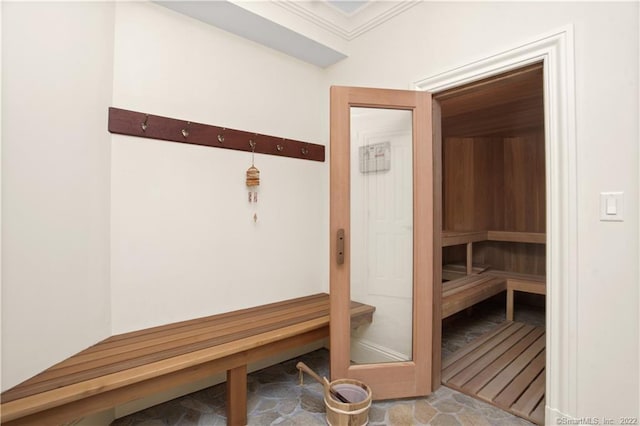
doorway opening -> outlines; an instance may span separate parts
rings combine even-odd
[[[543,424],[545,415],[545,374],[546,212],[544,87],[543,62],[539,62],[434,94],[436,117],[439,112],[441,126],[434,142],[440,149],[435,150],[442,172],[435,192],[440,192],[441,205],[439,221],[441,228],[441,262],[437,262],[442,276],[441,381],[446,385],[538,424]]]

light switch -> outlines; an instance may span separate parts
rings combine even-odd
[[[623,192],[602,192],[600,195],[600,221],[623,221]]]
[[[617,213],[617,208],[616,199],[613,197],[607,197],[606,200],[606,212],[607,216],[612,215],[616,215]]]

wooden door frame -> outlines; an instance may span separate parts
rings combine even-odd
[[[546,396],[545,423],[556,423],[559,418],[577,412],[577,342],[575,338],[577,331],[577,176],[575,113],[575,86],[573,26],[568,26],[517,45],[513,48],[415,82],[412,86],[417,90],[425,90],[434,94],[537,62],[543,62],[544,74],[545,145],[547,240],[546,264],[547,274],[546,316],[547,331],[546,336]],[[441,318],[434,315],[439,310],[434,308],[433,377],[440,377],[441,331]],[[441,290],[434,285],[433,303],[441,304]],[[441,209],[441,205],[434,205],[435,209]]]

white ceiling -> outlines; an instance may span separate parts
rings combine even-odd
[[[327,3],[332,6],[337,8],[343,12],[349,15],[355,13],[363,7],[367,5],[370,1],[354,1],[342,0],[344,1],[336,0],[327,0]]]
[[[207,1],[195,0],[156,0],[159,4],[204,22],[323,68],[327,67],[347,57],[349,42],[411,7],[421,0],[374,1],[308,0],[277,0],[257,1],[235,0],[211,0]]]

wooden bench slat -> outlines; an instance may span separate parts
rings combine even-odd
[[[326,302],[317,302],[313,304],[307,304],[294,308],[288,308],[287,311],[260,312],[253,316],[243,316],[237,320],[233,317],[228,317],[219,322],[209,319],[201,326],[196,323],[188,327],[172,328],[163,332],[158,332],[130,339],[117,341],[115,346],[108,342],[97,345],[100,349],[91,351],[83,351],[66,361],[55,366],[49,370],[56,370],[69,367],[78,364],[123,354],[123,346],[129,352],[168,343],[175,341],[175,345],[180,346],[189,338],[195,341],[202,340],[233,333],[242,329],[255,327],[256,323],[262,323],[302,315],[303,313],[322,312],[326,311]]]
[[[94,376],[99,374],[104,370],[96,370],[102,367],[108,372],[117,367],[108,367],[119,362],[120,368],[127,368],[124,362],[131,360],[134,364],[143,363],[150,358],[142,358],[151,354],[154,358],[173,356],[176,352],[168,352],[173,349],[180,348],[178,352],[185,353],[191,350],[196,350],[200,347],[224,342],[248,334],[244,331],[258,333],[271,323],[273,327],[281,326],[285,320],[303,321],[307,317],[302,315],[328,315],[327,300],[320,304],[314,303],[312,310],[307,303],[306,308],[295,310],[289,307],[287,312],[276,315],[272,313],[268,319],[259,317],[254,318],[249,322],[237,327],[229,327],[228,317],[225,322],[226,328],[210,328],[203,334],[197,334],[184,337],[180,332],[171,337],[158,340],[148,340],[126,346],[126,350],[120,347],[106,351],[92,352],[86,358],[86,351],[81,352],[55,368],[50,369],[25,382],[20,386],[26,389],[31,386],[63,376],[70,382],[88,377],[81,372],[90,370]],[[370,317],[372,315],[367,306],[354,302],[353,315],[360,315],[357,310],[357,306]],[[13,398],[13,394],[9,394],[2,397]],[[94,358],[97,354],[102,356]],[[173,327],[174,331],[180,330]],[[257,325],[261,326],[258,330]]]
[[[499,278],[492,277],[487,281],[482,281],[478,283],[478,281],[472,282],[468,287],[461,287],[461,291],[458,291],[450,296],[443,296],[442,301],[442,318],[445,318],[489,298],[506,290],[506,280]]]
[[[47,391],[53,388],[80,382],[147,364],[157,361],[171,358],[206,348],[223,344],[274,330],[304,321],[320,318],[328,315],[328,311],[321,311],[317,313],[304,315],[298,318],[284,320],[272,323],[261,324],[251,329],[247,329],[230,334],[200,341],[189,339],[179,342],[173,342],[124,353],[82,364],[65,369],[52,371],[45,371],[41,376],[42,380],[24,387],[2,400],[4,401],[17,398],[30,394]]]
[[[176,329],[185,328],[197,328],[201,326],[206,326],[211,322],[221,322],[232,321],[237,318],[251,317],[265,313],[276,312],[302,306],[327,303],[322,294],[317,294],[296,299],[264,305],[254,308],[249,308],[236,311],[218,314],[154,327],[138,331],[128,332],[110,337],[101,342],[88,348],[83,352],[90,353],[94,351],[99,351],[105,348],[128,344],[130,340],[144,339],[151,335],[162,335],[166,333],[172,334]]]
[[[546,233],[515,231],[489,230],[477,230],[461,231],[443,230],[441,236],[441,242],[443,247],[485,241],[511,242],[518,243],[523,243],[546,244]]]
[[[476,242],[483,241],[487,240],[487,231],[455,231],[446,230],[442,231],[441,242],[443,247],[464,244],[472,242]]]
[[[105,340],[112,341],[119,340],[142,335],[155,333],[156,331],[182,327],[202,321],[200,320],[217,319],[223,319],[230,316],[234,317],[238,315],[249,314],[258,311],[270,311],[284,309],[288,306],[294,306],[320,300],[321,301],[326,298],[325,292],[316,294],[262,305],[255,307],[251,307],[213,315],[189,320],[181,321],[130,332],[119,334],[111,337]]]
[[[480,275],[469,275],[469,276],[445,283],[444,282],[443,289],[443,298],[446,298],[462,291],[464,291],[475,286],[480,285],[492,280],[496,280],[497,278],[492,276]]]
[[[507,279],[520,279],[530,281],[546,282],[546,277],[543,275],[538,275],[522,273],[514,272],[499,270],[489,270],[484,273],[484,275],[489,275],[497,277],[501,277]]]
[[[468,275],[467,266],[466,264],[456,263],[450,263],[442,266],[442,276],[443,280],[455,280],[464,277]],[[472,264],[471,274],[480,274],[484,272],[490,268],[490,265],[482,264]]]
[[[328,311],[326,300],[312,304],[307,304],[298,308],[288,308],[286,312],[275,312],[242,319],[241,321],[233,321],[233,318],[227,318],[220,326],[209,319],[207,327],[186,331],[171,330],[173,333],[157,337],[157,333],[148,336],[144,339],[136,339],[135,343],[131,342],[126,345],[126,352],[119,346],[115,348],[111,347],[100,351],[95,351],[88,353],[84,351],[74,356],[62,364],[49,370],[55,370],[115,356],[122,356],[126,353],[130,353],[132,357],[138,354],[142,354],[145,348],[150,352],[157,352],[160,345],[168,347],[172,345],[178,347],[184,346],[186,342],[197,342],[225,336],[245,330],[255,329],[257,324],[263,325],[293,318],[299,320],[305,315],[321,313],[325,315]],[[373,312],[368,305],[352,302],[351,315],[360,319],[364,313],[364,321],[371,321]],[[94,364],[86,367],[91,369],[100,364]],[[66,369],[67,372],[74,371]],[[104,344],[99,346],[108,346]]]
[[[487,240],[492,241],[497,241],[521,243],[525,243],[546,244],[546,234],[544,233],[529,232],[515,231],[506,231],[488,230],[487,233]]]
[[[507,279],[507,289],[530,293],[543,295],[546,294],[546,283],[543,281],[528,280],[520,279]]]
[[[184,353],[191,350],[189,345],[197,345],[204,341],[215,343],[215,338],[221,338],[225,341],[233,337],[233,333],[238,333],[245,329],[255,328],[257,324],[263,325],[282,320],[292,313],[291,308],[287,311],[281,312],[279,316],[273,314],[269,322],[263,315],[240,323],[234,328],[234,323],[228,323],[229,317],[224,318],[224,324],[232,326],[225,328],[225,327],[209,329],[207,334],[188,336],[182,339],[179,332],[183,328],[171,328],[177,336],[175,340],[164,336],[162,340],[144,343],[139,347],[135,344],[128,346],[120,346],[113,352],[92,351],[89,356],[99,355],[94,359],[86,359],[86,351],[82,351],[69,359],[23,383],[22,387],[26,389],[31,386],[63,376],[68,380],[76,380],[77,376],[72,376],[86,370],[94,370],[94,375],[101,372],[95,369],[119,362],[125,362],[129,360],[139,359],[148,354],[152,354],[156,356],[171,356],[170,350],[177,347]],[[305,313],[326,314],[328,310],[325,300],[324,304],[314,305],[314,310],[301,310],[293,311],[297,318],[303,318],[301,314]],[[127,368],[123,363],[122,368]]]

